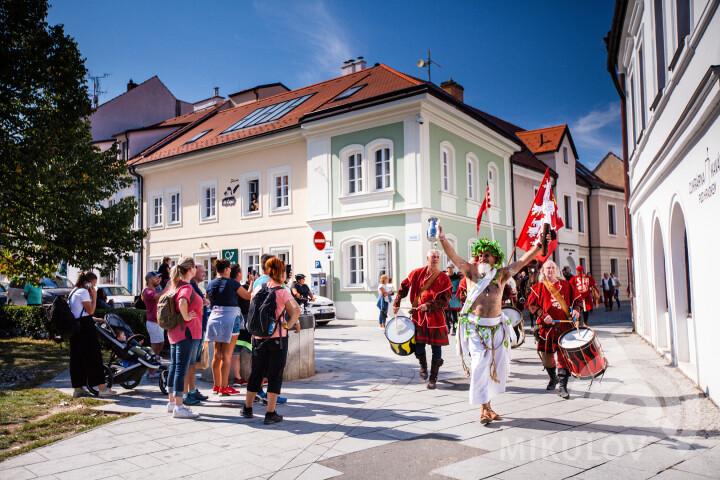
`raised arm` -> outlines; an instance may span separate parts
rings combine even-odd
[[[438,225],[438,238],[443,249],[443,250],[453,264],[457,266],[460,271],[466,276],[472,278],[472,266],[458,255],[453,248],[449,241],[447,241],[446,237],[443,233],[442,225]]]
[[[505,281],[516,274],[531,261],[532,261],[541,250],[541,242],[537,242],[535,246],[520,257],[520,259],[510,264],[506,267],[502,269],[501,275],[501,279]],[[552,242],[556,237],[555,231],[550,231],[547,237],[548,243]]]

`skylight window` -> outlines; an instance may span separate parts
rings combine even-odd
[[[213,129],[209,129],[201,132],[194,136],[186,142],[185,143],[185,144],[189,144],[194,142],[208,133]]]
[[[259,108],[254,111],[224,131],[223,134],[234,132],[243,129],[275,121],[279,119],[301,104],[314,94],[299,97],[279,103]]]
[[[335,100],[339,100],[351,97],[352,95],[358,91],[368,85],[366,84],[362,84],[364,85],[355,86],[350,88],[335,98]]]

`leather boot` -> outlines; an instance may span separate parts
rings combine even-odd
[[[418,359],[420,367],[419,375],[421,379],[425,380],[428,379],[428,368],[427,359],[426,355],[424,353],[420,354],[416,354],[416,358]]]
[[[444,361],[443,359],[433,359],[432,362],[429,380],[428,379],[427,388],[430,389],[436,389],[436,383],[438,376],[439,372],[439,368],[443,365]]]
[[[557,386],[559,382],[559,379],[556,373],[556,367],[546,367],[547,372],[549,377],[550,377],[550,380],[546,388],[548,390],[554,390]]]
[[[569,399],[570,396],[567,387],[568,382],[570,374],[567,369],[558,369],[559,384],[558,395],[565,399]]]

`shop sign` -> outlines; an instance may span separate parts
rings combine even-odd
[[[702,204],[711,197],[715,195],[717,189],[716,184],[716,178],[720,172],[720,153],[712,161],[709,156],[704,160],[704,168],[690,179],[689,184],[689,193],[692,195],[697,194],[699,203]]]

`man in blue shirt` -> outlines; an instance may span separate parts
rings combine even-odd
[[[37,282],[29,281],[25,284],[24,291],[24,297],[26,298],[28,306],[40,306],[42,303],[42,287],[36,284]]]

